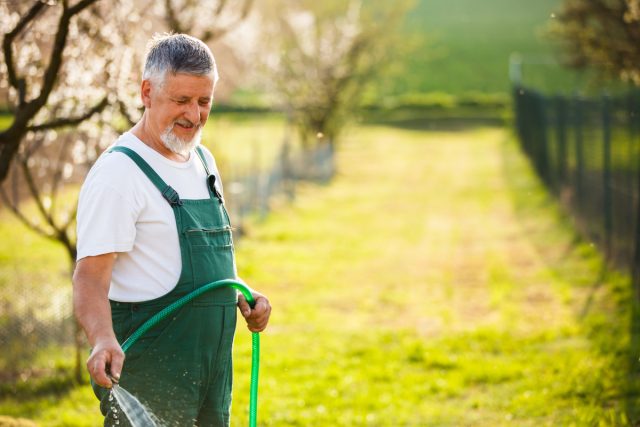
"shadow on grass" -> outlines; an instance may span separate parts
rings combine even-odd
[[[447,131],[451,132],[464,131],[486,126],[504,126],[506,118],[504,110],[485,109],[419,110],[399,109],[397,110],[377,110],[364,112],[360,122],[364,124],[382,125],[407,130],[423,131],[427,130],[436,131]]]
[[[608,267],[604,255],[598,253],[588,239],[580,235],[569,213],[561,208],[561,204],[533,173],[526,179],[514,173],[513,162],[524,162],[518,148],[516,137],[512,136],[503,146],[503,172],[510,187],[513,205],[517,215],[533,246],[550,271],[573,286],[586,288],[580,310],[574,310],[595,351],[607,356],[610,372],[593,373],[601,376],[602,387],[608,391],[600,398],[602,407],[620,407],[624,417],[622,425],[640,426],[640,318],[640,304],[635,296],[630,275]],[[573,258],[585,260],[591,267],[587,275],[577,278],[571,264]],[[538,215],[555,215],[555,220],[544,227],[532,228],[528,220]],[[564,250],[559,254],[548,250],[550,241],[564,241]]]
[[[391,119],[387,120],[381,119],[364,123],[371,124],[378,124],[408,130],[423,131],[427,130],[436,131],[448,131],[452,132],[461,131],[466,131],[484,126],[501,126],[505,123],[502,119],[489,117],[465,118],[450,117],[446,118],[443,117],[439,118],[423,117],[421,118]]]
[[[30,375],[17,380],[0,384],[0,399],[12,398],[22,401],[37,399],[48,396],[55,397],[61,397],[71,392],[78,384],[74,377],[73,369],[61,368],[51,372],[42,372]]]

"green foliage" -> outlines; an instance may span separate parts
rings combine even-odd
[[[640,3],[636,0],[564,0],[562,9],[559,14],[559,23],[554,28],[555,35],[564,42],[564,51],[567,63],[571,66],[579,69],[594,68],[599,71],[601,77],[627,82],[640,86],[640,32],[638,28],[640,24]]]

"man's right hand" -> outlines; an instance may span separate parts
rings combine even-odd
[[[87,361],[87,368],[91,376],[98,385],[110,389],[113,385],[112,377],[117,381],[119,380],[125,357],[125,355],[115,337],[97,340]]]

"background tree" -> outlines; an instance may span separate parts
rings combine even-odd
[[[246,19],[251,10],[254,0],[243,0],[239,2],[223,0],[203,2],[198,0],[164,0],[163,8],[159,12],[163,18],[169,30],[176,33],[187,33],[207,43],[214,42],[235,29]]]
[[[66,60],[77,57],[92,42],[84,27],[78,23],[77,17],[98,0],[83,0],[71,5],[68,1],[56,2],[33,1],[28,3],[16,2],[4,3],[2,7],[3,63],[1,80],[7,82],[9,87],[9,96],[8,105],[13,115],[13,120],[9,128],[0,132],[0,182],[4,181],[12,161],[29,132],[54,129],[79,123],[105,108],[108,101],[107,96],[100,96],[95,99],[87,99],[80,105],[72,100],[64,99],[60,95],[56,101],[51,99],[65,73],[82,80],[87,80],[68,67],[62,67]],[[78,45],[74,49],[70,49],[70,39],[75,39]],[[95,66],[105,63],[100,60]],[[80,33],[83,37],[77,37]]]
[[[612,78],[640,86],[640,0],[565,0],[558,16],[558,22],[552,30],[565,44],[566,61],[569,66],[580,69],[595,68],[604,78]]]
[[[267,85],[290,115],[304,145],[309,145],[317,136],[333,145],[345,124],[357,109],[368,86],[394,59],[399,47],[397,31],[408,8],[408,2],[367,4],[365,9],[360,0],[319,2],[311,1],[272,0],[261,4],[261,42],[256,44],[262,53],[253,56],[263,61],[268,81]]]
[[[118,7],[90,0],[83,0],[71,5],[69,1],[44,3],[37,0],[29,3],[11,2],[0,4],[3,38],[3,60],[0,72],[0,83],[6,88],[6,104],[13,115],[10,127],[0,133],[0,198],[5,206],[30,228],[45,237],[60,243],[66,249],[71,272],[76,258],[75,227],[76,192],[65,189],[69,184],[76,184],[107,143],[113,140],[112,124],[115,120],[112,109],[124,75],[130,74],[129,65],[121,47],[126,44],[123,37],[139,18],[130,2],[119,2]],[[81,380],[83,339],[76,328],[76,379]]]

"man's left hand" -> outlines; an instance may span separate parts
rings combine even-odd
[[[262,332],[266,327],[268,323],[271,311],[271,307],[268,299],[264,295],[252,290],[251,293],[255,301],[255,305],[253,309],[251,308],[242,294],[238,294],[238,306],[243,316],[246,320],[248,329],[252,332]]]

